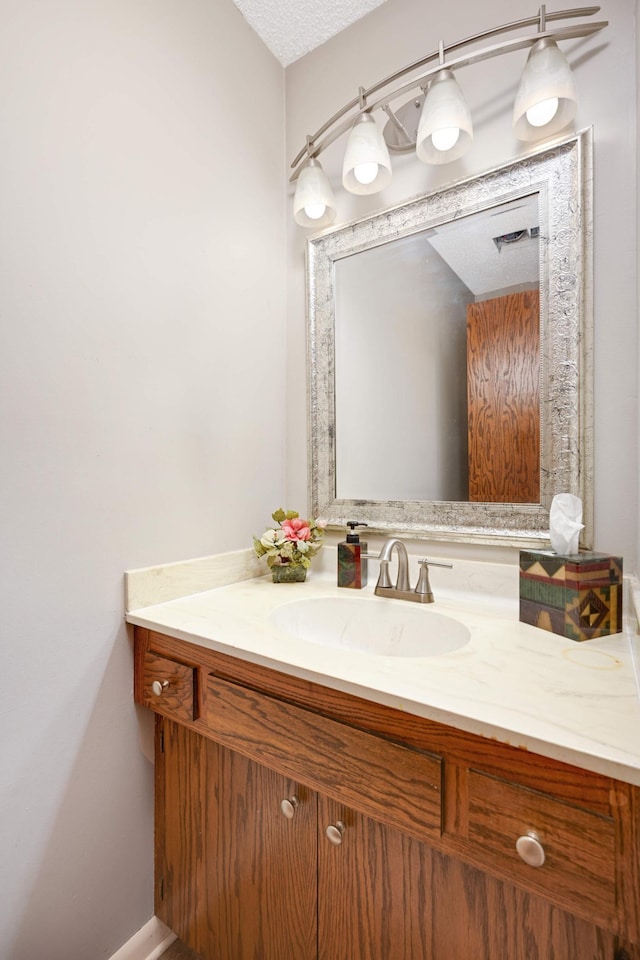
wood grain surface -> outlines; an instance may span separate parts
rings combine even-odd
[[[480,502],[515,503],[538,503],[540,499],[540,361],[539,296],[537,291],[529,291],[469,304],[467,308],[467,373],[469,472],[469,501]]]
[[[168,659],[193,691],[193,711],[184,712],[182,699],[161,701],[163,710],[175,709],[175,720],[157,716],[156,809],[156,914],[206,960],[280,960],[294,956],[341,960],[495,960],[513,956],[527,960],[640,960],[640,790],[630,785],[245,661],[141,628],[135,628],[136,700],[149,704],[147,692],[158,668],[166,672]],[[514,854],[516,836],[531,829],[539,831],[549,858],[543,868],[529,868]],[[346,825],[342,845],[332,848],[325,836],[326,826],[338,818]],[[279,801],[295,794],[299,802],[292,822],[281,815]]]

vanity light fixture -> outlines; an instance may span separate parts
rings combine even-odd
[[[389,151],[381,130],[372,116],[365,108],[364,88],[360,88],[361,112],[356,119],[348,138],[344,159],[342,180],[344,188],[352,193],[362,195],[377,193],[390,183],[392,171]]]
[[[301,226],[317,228],[332,224],[337,212],[332,189],[317,157],[343,134],[349,133],[343,167],[343,187],[351,193],[363,195],[379,192],[389,183],[392,174],[389,150],[400,153],[415,149],[420,160],[434,165],[458,160],[471,145],[473,138],[472,120],[456,75],[462,67],[524,49],[530,50],[514,104],[513,130],[521,141],[537,141],[556,134],[573,120],[578,105],[571,69],[557,42],[589,36],[609,25],[607,21],[548,27],[553,22],[593,16],[601,7],[595,6],[548,12],[543,4],[535,16],[501,25],[452,44],[439,43],[438,50],[410,64],[366,89],[360,86],[358,96],[347,103],[317,130],[293,161],[290,182],[298,181],[294,201],[294,218]],[[482,47],[481,42],[511,31],[520,31],[518,36]],[[382,131],[376,122],[375,111],[382,110],[389,119]],[[392,108],[394,100],[408,95],[412,98]],[[536,26],[536,33],[522,32]]]
[[[433,78],[426,95],[417,131],[416,150],[418,158],[427,163],[438,164],[450,162],[462,156],[471,145],[473,138],[473,130],[471,116],[461,88],[451,70],[444,66]],[[444,63],[443,48],[441,43],[441,62]]]
[[[522,75],[514,104],[513,119],[514,132],[519,139],[529,141],[538,139],[543,127],[545,136],[560,131],[572,121],[577,109],[577,98],[574,80],[570,67],[564,55],[553,40],[545,39],[537,42],[532,48]]]
[[[305,162],[300,171],[294,201],[294,219],[300,225],[305,227],[318,228],[329,225],[334,221],[336,214],[336,206],[334,194],[330,183],[319,162],[313,153]]]

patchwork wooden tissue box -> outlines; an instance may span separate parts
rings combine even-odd
[[[576,641],[582,641],[610,635],[622,631],[623,562],[621,557],[588,552],[562,556],[550,551],[520,551],[520,620]]]

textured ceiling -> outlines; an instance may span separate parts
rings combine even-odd
[[[284,67],[317,47],[386,1],[384,0],[233,0],[245,19]]]
[[[476,297],[485,296],[503,290],[537,286],[539,279],[539,239],[531,236],[530,230],[539,225],[538,195],[534,194],[457,220],[426,232],[429,242]],[[511,242],[496,242],[505,237],[511,237]]]

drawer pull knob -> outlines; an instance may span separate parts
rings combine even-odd
[[[158,697],[162,695],[169,686],[169,681],[167,680],[162,681],[154,680],[151,685],[151,689],[153,694]]]
[[[280,808],[283,815],[289,820],[293,819],[297,808],[299,804],[299,800],[296,796],[292,796],[289,798],[283,799],[280,804]]]
[[[337,846],[342,843],[345,830],[345,824],[341,821],[336,821],[336,824],[331,824],[327,827],[325,832],[326,836],[332,844]]]
[[[518,838],[516,842],[516,849],[522,860],[530,866],[535,867],[542,867],[545,861],[545,853],[544,848],[538,836],[535,832],[532,831]]]

